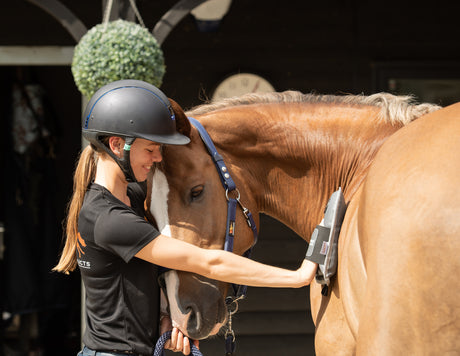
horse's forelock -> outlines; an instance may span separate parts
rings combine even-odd
[[[369,96],[359,95],[328,95],[304,94],[298,91],[289,90],[282,92],[260,93],[251,93],[236,97],[223,99],[219,101],[200,105],[187,112],[188,116],[201,115],[216,111],[238,106],[269,103],[304,103],[334,105],[372,106],[380,108],[379,116],[381,120],[394,124],[399,123],[404,125],[423,115],[437,110],[442,107],[430,103],[417,104],[412,96],[399,96],[384,92],[374,94]]]

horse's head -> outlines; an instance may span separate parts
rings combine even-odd
[[[148,198],[149,209],[161,233],[208,249],[222,249],[224,245],[227,215],[227,198],[215,166],[206,150],[196,129],[191,127],[190,123],[178,105],[172,102],[176,117],[178,130],[191,138],[191,143],[186,146],[165,146],[163,152],[163,161],[156,169],[149,183],[151,191]],[[202,339],[217,333],[226,320],[225,298],[227,291],[227,284],[216,281],[191,273],[172,270],[163,275],[173,324],[193,339]],[[234,252],[241,254],[250,247],[253,241],[253,234],[241,217],[237,217],[235,232]],[[242,214],[237,211],[237,216]]]

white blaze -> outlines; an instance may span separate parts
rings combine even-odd
[[[165,281],[167,286],[166,290],[169,303],[170,314],[172,322],[173,327],[176,327],[183,332],[186,332],[187,328],[188,320],[192,312],[191,309],[187,314],[183,314],[179,305],[178,298],[179,285],[180,281],[176,271],[175,270],[171,270],[165,273]]]
[[[171,237],[171,233],[168,214],[168,206],[167,202],[168,198],[169,188],[167,180],[164,174],[157,169],[152,178],[152,186],[150,212],[155,219],[159,230],[162,234]],[[161,304],[161,309],[166,309],[168,302],[173,326],[180,327],[184,330],[183,326],[188,324],[187,323],[189,315],[183,315],[180,310],[177,299],[179,284],[179,280],[176,271],[170,269],[164,276],[167,294],[167,302],[162,297]]]
[[[169,223],[168,208],[168,200],[169,186],[166,177],[163,172],[157,169],[152,178],[152,186],[150,212],[155,219],[159,230],[162,234],[171,237],[171,231]],[[192,312],[191,310],[186,314],[182,313],[178,296],[180,280],[176,270],[170,270],[165,273],[164,278],[166,286],[166,299],[161,297],[161,309],[165,311],[168,304],[171,318],[173,326],[186,333],[188,321]],[[217,323],[209,335],[216,335],[226,320],[221,323]],[[207,284],[212,288],[218,288],[215,286],[203,280],[198,283]],[[197,318],[197,323],[201,322],[201,318]]]
[[[162,234],[167,236],[171,236],[171,232],[169,223],[167,199],[168,199],[169,188],[167,180],[165,176],[161,171],[157,169],[154,174],[152,180],[152,185],[151,200],[150,211],[155,219],[159,230]]]

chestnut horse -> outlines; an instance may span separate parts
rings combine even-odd
[[[460,191],[458,187],[460,174],[460,103],[444,108],[428,104],[415,105],[410,98],[382,93],[369,96],[352,96],[308,95],[290,91],[282,93],[252,94],[198,107],[187,113],[206,128],[238,188],[242,202],[254,215],[257,225],[259,212],[270,215],[285,224],[308,242],[315,225],[320,223],[328,197],[341,186],[348,206],[339,237],[338,273],[332,280],[328,296],[321,295],[321,286],[314,281],[310,288],[312,317],[316,326],[315,347],[317,355],[458,355],[460,351],[460,299],[457,290],[460,267]],[[191,143],[184,147],[165,146],[162,164],[156,169],[150,182],[152,192],[151,211],[161,232],[209,249],[223,248],[227,209],[225,193],[214,165],[197,131],[183,115],[176,115],[178,129],[191,137]],[[213,281],[185,272],[171,271],[166,274],[166,287],[173,323],[192,338],[204,338],[217,332],[225,321],[226,313],[224,306],[225,284]],[[254,237],[244,220],[244,215],[237,212],[234,253],[242,254],[252,245]]]

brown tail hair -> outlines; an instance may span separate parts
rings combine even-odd
[[[78,224],[78,219],[86,191],[88,186],[95,177],[96,169],[95,151],[92,145],[88,145],[82,152],[79,159],[74,175],[73,190],[73,194],[68,209],[65,227],[66,233],[66,241],[58,264],[52,270],[67,274],[75,269],[77,264],[76,252],[77,246]]]

